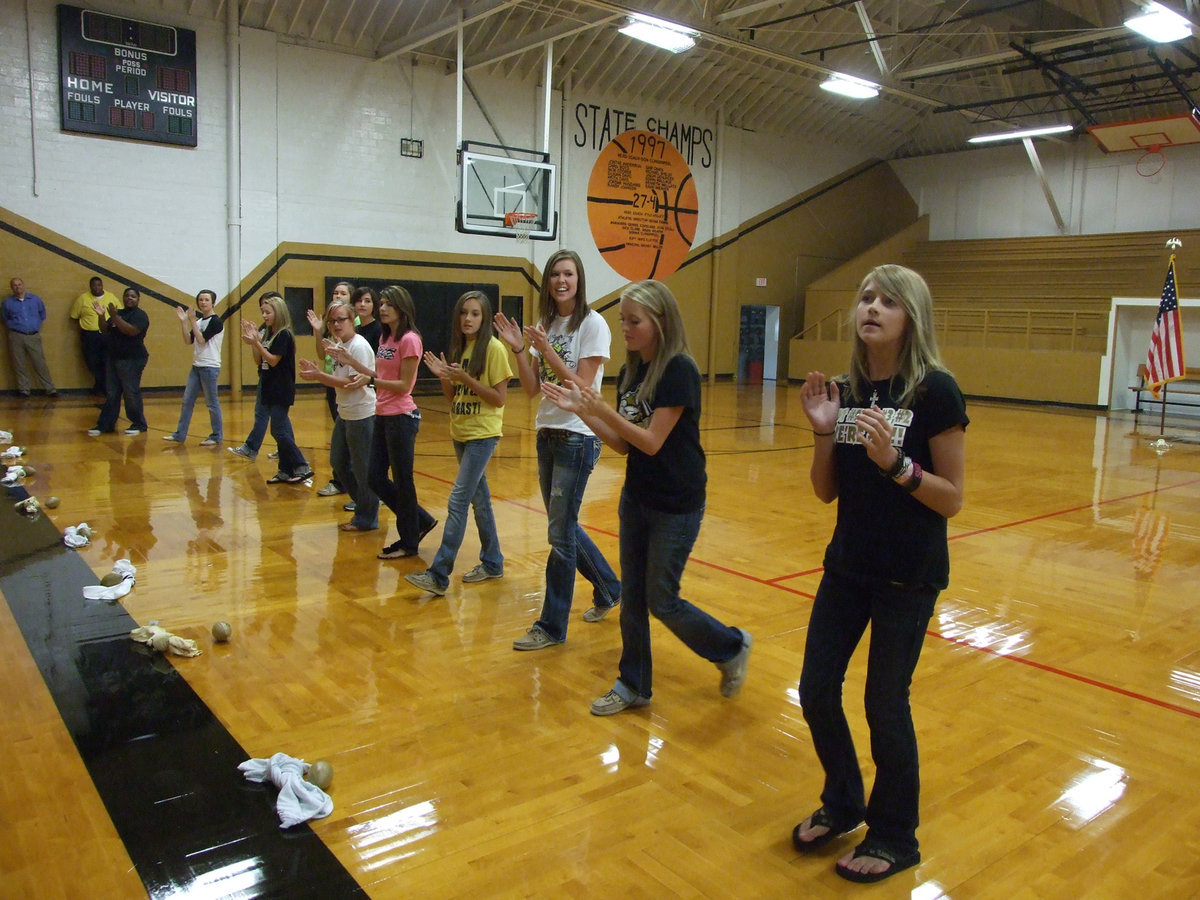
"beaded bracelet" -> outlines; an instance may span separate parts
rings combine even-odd
[[[890,469],[884,469],[881,467],[877,467],[881,476],[892,479],[899,477],[905,470],[911,461],[903,452],[899,451],[897,457]]]

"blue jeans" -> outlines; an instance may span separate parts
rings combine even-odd
[[[744,637],[737,628],[724,625],[680,596],[680,580],[689,555],[699,532],[705,509],[684,513],[669,513],[652,509],[638,502],[627,490],[623,490],[619,505],[622,602],[620,613],[622,648],[616,692],[627,700],[651,697],[653,672],[649,615],[653,614],[696,654],[713,663],[725,662],[741,652]]]
[[[428,571],[440,586],[446,587],[465,533],[468,506],[473,508],[475,521],[481,543],[480,560],[486,571],[492,574],[502,574],[504,560],[500,549],[486,476],[486,467],[499,441],[498,436],[462,442],[452,441],[459,464],[459,469],[448,500],[448,510],[441,543],[434,560]]]
[[[349,420],[339,417],[334,424],[330,453],[330,462],[335,476],[357,506],[351,523],[362,529],[373,529],[378,527],[379,498],[370,488],[365,477],[361,480],[356,476],[368,474],[373,446],[375,415],[357,420]]]
[[[579,509],[588,480],[600,453],[600,441],[596,437],[555,429],[540,429],[537,434],[537,445],[540,487],[548,517],[548,539],[551,548],[546,567],[546,588],[541,614],[535,625],[555,642],[565,641],[569,614],[572,603],[576,569],[592,584],[594,606],[613,606],[620,600],[621,585],[608,563],[578,522]]]
[[[186,439],[196,399],[202,389],[210,419],[210,433],[207,439],[220,443],[223,439],[222,414],[218,398],[218,382],[219,368],[207,366],[203,367],[192,366],[185,386],[179,422],[172,437],[181,441]]]
[[[102,432],[111,432],[115,430],[123,396],[126,415],[130,420],[132,427],[144,431],[148,430],[143,408],[141,389],[141,377],[148,360],[144,357],[115,359],[110,356],[106,360],[106,375],[105,379],[106,399],[99,416],[96,428]]]
[[[820,801],[837,823],[853,823],[866,818],[870,837],[903,855],[916,851],[919,795],[918,753],[909,700],[909,690],[938,591],[927,587],[913,588],[848,578],[826,570],[812,608],[799,689],[802,710],[826,778]],[[847,666],[869,622],[871,626],[865,693],[865,708],[876,775],[869,801],[864,801],[863,779],[842,702],[842,689]]]
[[[416,439],[420,424],[419,412],[411,414],[379,415],[375,417],[373,444],[368,481],[370,488],[395,515],[398,533],[402,549],[416,552],[421,534],[434,526],[436,520],[418,503],[413,474]]]
[[[271,435],[276,442],[279,453],[278,463],[280,472],[295,473],[309,467],[296,443],[289,415],[290,406],[280,404],[267,405],[262,402],[261,389],[256,398],[253,427],[244,443],[255,455],[259,451],[269,423]]]

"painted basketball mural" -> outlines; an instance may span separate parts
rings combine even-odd
[[[695,238],[698,215],[698,201],[695,183],[686,160],[673,145],[651,131],[631,130],[619,135],[601,150],[589,178],[587,198],[588,218],[593,238],[600,253],[613,269],[629,280],[662,279],[674,273],[685,259]]]

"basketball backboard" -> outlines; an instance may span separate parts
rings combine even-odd
[[[535,240],[552,240],[556,237],[555,186],[556,167],[546,153],[475,142],[464,142],[460,155],[460,177],[456,227],[459,232],[516,237],[520,236]],[[520,228],[513,227],[519,220]]]
[[[1200,142],[1200,112],[1193,110],[1188,114],[1103,125],[1088,126],[1087,130],[1106,153],[1133,150],[1152,150],[1157,152],[1160,148]]]

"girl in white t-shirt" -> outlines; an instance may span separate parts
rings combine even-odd
[[[203,447],[219,447],[223,441],[222,413],[218,397],[218,377],[221,364],[221,350],[223,334],[223,324],[220,316],[215,313],[216,294],[211,290],[201,290],[196,296],[196,308],[176,307],[176,313],[181,323],[183,340],[193,348],[193,358],[185,388],[179,422],[175,431],[171,434],[164,436],[164,440],[183,443],[186,439],[196,399],[203,392],[210,419],[210,433],[199,445]]]
[[[513,376],[507,347],[493,335],[493,320],[489,298],[480,291],[468,291],[459,298],[451,316],[450,357],[424,352],[425,365],[440,380],[443,392],[450,405],[450,431],[459,469],[450,494],[442,541],[432,564],[425,572],[404,575],[407,581],[428,592],[444,595],[465,532],[468,507],[472,507],[481,544],[480,563],[463,575],[462,581],[469,584],[503,576],[503,559],[496,530],[486,473],[486,469],[501,436],[508,381]]]
[[[576,569],[593,585],[593,607],[584,613],[584,621],[599,622],[620,600],[620,582],[607,561],[578,522],[578,514],[586,484],[600,453],[600,441],[577,415],[562,410],[542,397],[536,417],[539,482],[549,521],[548,533],[551,550],[546,567],[546,587],[541,615],[527,633],[513,642],[515,650],[538,650],[565,641]],[[495,331],[515,355],[521,384],[529,397],[539,396],[542,381],[599,389],[610,347],[610,329],[601,315],[587,307],[583,266],[575,251],[559,250],[548,259],[540,292],[538,324],[524,327],[500,313],[495,316]]]
[[[348,491],[355,505],[353,520],[340,526],[343,531],[358,532],[375,530],[378,526],[379,499],[371,489],[366,478],[372,450],[375,419],[376,393],[369,380],[347,362],[335,362],[333,373],[326,373],[321,364],[302,358],[299,365],[301,378],[307,381],[316,381],[335,390],[338,414],[331,439],[330,462],[334,475]],[[355,331],[353,307],[342,301],[334,301],[326,308],[325,323],[333,340],[325,340],[321,348],[327,353],[335,350],[369,367],[375,357],[369,342]]]

